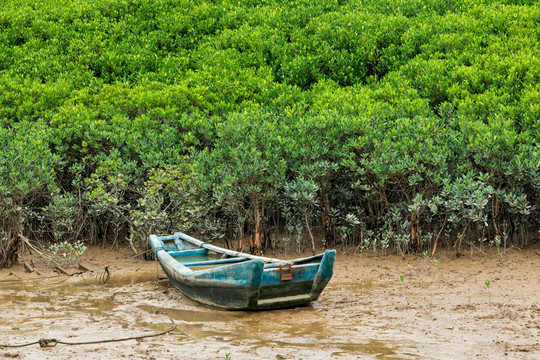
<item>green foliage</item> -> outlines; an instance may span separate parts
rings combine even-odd
[[[86,246],[79,241],[72,243],[65,241],[53,244],[51,244],[47,250],[47,254],[50,258],[53,263],[62,265],[69,264],[73,262],[77,262],[86,250]]]
[[[32,213],[32,204],[42,198],[48,198],[56,186],[54,168],[60,160],[50,150],[48,141],[49,135],[45,127],[40,123],[33,124],[22,122],[14,124],[9,128],[0,127],[0,267],[9,266],[16,260],[16,252],[20,235],[25,224]]]
[[[260,234],[261,247],[271,246],[270,227],[296,239],[299,248],[312,230],[332,246],[341,241],[361,249],[426,250],[439,230],[460,244],[466,234],[477,230],[491,239],[507,239],[525,247],[540,218],[540,52],[537,2],[525,0],[474,1],[470,0],[282,1],[219,2],[174,0],[112,2],[106,1],[6,1],[0,9],[0,234],[5,245],[23,231],[53,242],[106,239],[113,242],[127,239],[137,248],[149,232],[166,232],[181,227],[215,238]]]
[[[35,190],[46,190],[47,185],[54,185],[54,167],[58,161],[58,157],[52,154],[49,147],[48,139],[49,135],[42,123],[23,123],[14,124],[9,128],[0,128],[0,195],[0,204],[7,206],[16,206],[11,201],[25,196]]]

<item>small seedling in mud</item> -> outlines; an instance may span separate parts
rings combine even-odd
[[[439,264],[439,259],[436,259],[435,264],[435,268],[431,282],[431,284],[434,280],[434,278],[436,274]]]
[[[428,257],[428,252],[427,250],[423,252],[423,254],[424,262],[427,263]]]
[[[225,359],[229,360],[230,358],[231,360],[231,353],[227,353],[225,356]]]
[[[407,305],[409,305],[408,297],[407,294],[406,289],[404,283],[404,278],[405,276],[402,272],[400,275],[400,280],[402,284],[404,295],[406,299]]]
[[[82,242],[78,241],[74,243],[70,243],[66,241],[61,242],[50,245],[48,251],[50,255],[50,261],[56,264],[62,263],[67,264],[74,263],[78,262],[79,258],[83,255],[87,248]]]
[[[490,280],[486,280],[485,283],[488,293],[488,302],[489,306],[491,306],[491,302],[490,285]]]

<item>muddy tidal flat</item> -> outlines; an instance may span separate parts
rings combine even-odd
[[[55,339],[62,342],[73,343],[96,341],[95,344],[42,347],[37,344],[21,347],[0,347],[0,359],[318,359],[540,359],[540,248],[536,246],[525,250],[512,249],[500,257],[489,248],[456,258],[451,250],[438,252],[438,263],[415,254],[408,257],[338,253],[333,278],[319,299],[308,306],[289,309],[257,312],[227,311],[201,305],[188,299],[169,285],[156,262],[134,259],[126,252],[91,247],[80,260],[90,271],[68,276],[59,274],[36,256],[24,254],[21,261],[34,264],[35,272],[27,273],[22,265],[0,270],[0,345],[25,345],[43,339]],[[160,336],[144,337],[171,329],[171,318],[176,325],[176,330]],[[111,273],[106,285],[101,280],[106,265]],[[132,337],[144,338],[115,342],[98,342]],[[270,256],[291,258],[297,255],[277,253]],[[76,266],[65,269],[72,273],[81,272]]]

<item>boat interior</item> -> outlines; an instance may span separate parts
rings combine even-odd
[[[179,239],[178,236],[173,235],[159,238],[163,244],[164,249],[177,261],[183,265],[193,270],[201,270],[218,267],[235,263],[243,262],[249,260],[247,257],[238,256],[234,256],[209,250]],[[265,268],[272,268],[281,266],[285,264],[297,265],[313,263],[319,263],[322,258],[322,253],[316,256],[290,261],[285,261],[265,264]]]

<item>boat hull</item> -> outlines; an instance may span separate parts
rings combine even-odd
[[[150,243],[158,261],[169,279],[170,283],[188,297],[201,303],[228,309],[272,309],[304,305],[317,299],[332,276],[335,257],[335,250],[328,250],[323,254],[309,258],[285,261],[274,259],[270,263],[267,258],[256,257],[248,254],[238,253],[233,256],[223,253],[225,259],[205,260],[209,253],[204,244],[179,232],[171,236],[164,237],[150,236]],[[193,258],[193,254],[199,255],[205,261],[187,261]],[[292,275],[284,278],[283,273],[285,266]],[[220,248],[212,247],[212,253],[220,254]],[[198,242],[188,243],[189,238]]]

